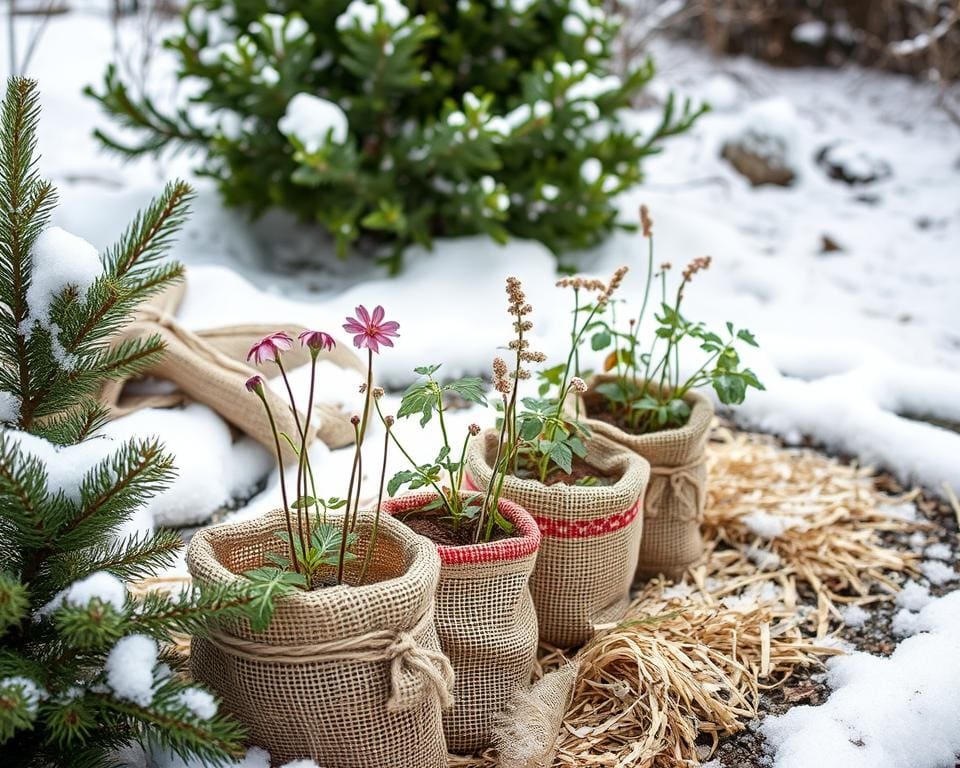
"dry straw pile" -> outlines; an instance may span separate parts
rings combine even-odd
[[[580,672],[573,703],[565,719],[555,766],[666,768],[708,760],[721,736],[738,732],[756,715],[761,693],[786,683],[800,668],[819,665],[825,658],[841,652],[828,633],[839,624],[839,604],[888,600],[898,588],[898,575],[913,572],[916,556],[884,545],[884,532],[908,532],[919,527],[888,510],[912,497],[891,498],[875,490],[871,470],[848,466],[811,451],[783,450],[764,437],[718,429],[708,451],[709,491],[704,530],[708,552],[705,562],[690,571],[681,585],[654,581],[635,597],[626,621],[608,630],[578,652]],[[463,768],[492,768],[498,764],[493,753],[450,763]],[[548,670],[565,657],[560,649],[542,649],[541,665]],[[776,536],[755,534],[757,516]]]
[[[709,490],[704,529],[708,556],[678,584],[654,580],[635,596],[626,621],[607,629],[575,655],[581,664],[573,702],[567,713],[554,766],[586,768],[664,768],[697,764],[709,757],[721,736],[737,732],[755,717],[762,692],[784,684],[801,668],[819,665],[827,657],[841,653],[829,633],[839,625],[839,606],[889,600],[904,575],[914,572],[916,556],[884,544],[885,533],[906,533],[924,526],[895,514],[896,505],[913,500],[913,494],[894,498],[875,490],[872,470],[844,464],[811,451],[780,449],[768,438],[720,429],[715,430],[708,452]],[[451,757],[449,765],[461,768],[535,768],[521,763],[502,765],[491,751],[476,758]],[[541,648],[540,671],[554,669],[572,654],[564,649]]]

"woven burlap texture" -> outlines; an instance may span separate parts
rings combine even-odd
[[[489,746],[494,721],[516,694],[529,688],[538,648],[538,625],[529,585],[541,538],[540,532],[530,515],[517,504],[504,500],[500,504],[501,514],[516,525],[516,535],[510,539],[464,546],[437,545],[441,563],[436,602],[436,624],[441,647],[449,658],[455,674],[454,707],[444,712],[444,728],[448,750],[455,753],[469,754]],[[432,493],[415,493],[389,500],[382,505],[385,512],[402,520],[407,513],[421,509],[437,497]],[[443,515],[441,509],[426,514]]]
[[[114,337],[113,343],[159,336],[167,348],[160,360],[142,374],[176,384],[175,393],[132,395],[124,392],[127,379],[111,381],[102,388],[99,399],[114,418],[148,407],[165,408],[193,401],[208,405],[233,426],[274,451],[274,439],[263,407],[244,387],[245,381],[259,371],[243,361],[251,344],[270,333],[283,329],[295,339],[304,328],[287,324],[231,326],[195,332],[185,329],[174,317],[185,290],[185,283],[179,283],[153,297],[138,309],[133,320]],[[353,429],[348,416],[334,403],[322,403],[315,408],[311,421],[310,440],[318,438],[331,447],[340,447],[353,442]],[[297,434],[293,413],[285,396],[264,387],[279,429],[289,435]],[[349,370],[365,373],[362,361],[347,347],[339,343],[335,349],[321,352],[318,359]],[[309,352],[297,344],[284,355],[285,366],[290,370],[310,362]],[[266,363],[258,368],[267,379],[279,374],[276,364]],[[286,462],[296,457],[286,444],[282,443]],[[321,388],[318,398],[322,400],[327,394]]]
[[[641,581],[660,574],[676,579],[703,555],[704,547],[700,530],[706,498],[707,469],[705,463],[705,450],[714,413],[713,406],[707,398],[695,392],[688,392],[685,399],[692,409],[687,424],[680,428],[642,435],[633,435],[605,421],[594,418],[584,419],[585,424],[594,432],[625,446],[647,460],[651,467],[651,478],[644,505],[644,532],[638,561],[637,580]],[[590,381],[582,402],[588,416],[602,406],[602,396],[594,391],[598,384],[616,379],[610,375],[595,375]]]
[[[594,637],[595,625],[604,625],[621,619],[629,602],[629,591],[635,572],[642,531],[643,517],[636,508],[649,480],[649,466],[645,460],[611,441],[596,436],[587,440],[587,463],[616,480],[612,485],[581,486],[558,483],[548,486],[537,481],[508,476],[503,487],[503,497],[520,504],[533,516],[544,535],[531,582],[531,589],[537,614],[541,639],[560,647],[579,645]],[[499,437],[497,430],[488,430],[470,442],[467,459],[468,474],[476,488],[486,489]],[[625,522],[604,533],[606,523],[619,518]],[[558,534],[550,532],[557,528],[569,530]]]
[[[208,637],[194,638],[190,665],[194,677],[212,688],[223,700],[223,708],[246,725],[250,742],[269,750],[274,764],[309,758],[329,768],[444,768],[447,761],[441,714],[443,703],[450,704],[453,673],[441,652],[432,616],[440,563],[434,544],[392,519],[381,515],[378,538],[367,579],[362,586],[333,586],[295,593],[278,601],[270,627],[254,634],[244,619],[217,626]],[[284,544],[274,535],[284,527],[282,512],[274,512],[248,522],[230,523],[198,531],[188,547],[187,564],[197,585],[232,583],[244,577],[236,574],[264,565],[266,552],[281,552]],[[373,515],[363,512],[358,530],[357,558],[348,569],[348,585],[364,557]]]
[[[546,674],[528,691],[519,693],[510,701],[495,727],[494,740],[501,768],[551,768],[556,753],[562,724],[572,700],[580,662],[574,660]]]

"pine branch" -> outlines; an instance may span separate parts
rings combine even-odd
[[[23,453],[18,444],[7,433],[0,433],[0,516],[9,522],[9,530],[19,547],[26,550],[34,550],[41,547],[55,528],[58,509],[54,509],[46,487],[47,479],[46,468],[38,458]]]
[[[86,440],[105,425],[109,418],[109,411],[93,399],[85,397],[76,407],[51,418],[46,419],[33,430],[35,434],[55,444],[64,446],[77,444]]]
[[[29,314],[26,297],[30,281],[30,248],[46,221],[48,213],[54,202],[53,188],[38,181],[36,169],[36,129],[39,117],[39,102],[35,81],[19,78],[9,80],[0,118],[0,257],[6,289],[3,298],[10,311],[10,322],[14,327],[12,363],[18,372],[18,385],[14,392],[21,399],[20,424],[26,427],[32,423],[35,404],[30,387],[30,362],[24,337],[15,331]]]
[[[131,620],[138,630],[162,638],[168,638],[170,630],[192,634],[206,634],[211,622],[225,619],[245,617],[255,597],[252,586],[242,583],[232,585],[206,586],[202,589],[196,587],[175,596],[151,591],[138,606]]]
[[[163,569],[172,566],[176,561],[177,553],[183,549],[184,544],[178,533],[170,530],[162,529],[153,533],[133,534],[122,539],[105,542],[87,548],[69,551],[50,560],[50,570],[53,578],[58,582],[67,583],[80,579],[96,571],[107,571],[126,581],[132,582],[148,577]]]
[[[162,194],[151,202],[146,210],[137,214],[118,243],[108,250],[103,259],[108,274],[116,278],[122,278],[151,263],[162,256],[171,243],[173,237],[189,213],[189,206],[194,197],[191,187],[182,180],[177,180],[167,184]]]
[[[110,532],[127,519],[137,506],[168,487],[174,475],[172,458],[163,452],[157,440],[152,438],[144,440],[132,439],[116,454],[90,470],[81,483],[81,500],[79,513],[58,531],[58,544],[62,550],[83,547]]]

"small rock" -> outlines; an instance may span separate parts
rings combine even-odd
[[[830,178],[852,185],[861,185],[874,183],[892,176],[892,169],[888,163],[853,143],[842,141],[824,147],[817,153],[816,162],[827,174]]]
[[[739,127],[727,139],[723,146],[721,155],[754,186],[769,184],[784,186],[792,184],[796,176],[793,160],[797,140],[796,123],[797,119],[796,112],[790,103],[782,99],[773,99],[756,103],[745,111]]]
[[[823,234],[821,237],[821,253],[825,254],[829,253],[842,252],[846,250],[829,235]]]

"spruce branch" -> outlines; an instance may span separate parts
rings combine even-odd
[[[132,514],[132,510],[168,487],[174,476],[172,457],[164,453],[156,438],[132,439],[115,454],[90,470],[81,482],[80,493],[81,498],[78,513],[57,532],[60,547],[66,549],[86,546],[91,541],[112,531]]]

